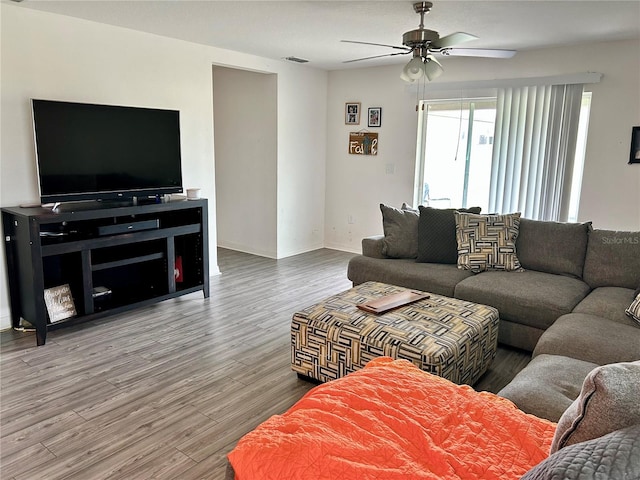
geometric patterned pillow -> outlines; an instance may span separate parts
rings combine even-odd
[[[519,232],[520,212],[504,215],[480,215],[455,212],[456,226],[456,236],[458,251],[458,268],[468,270],[474,273],[478,273],[487,270],[516,271],[522,270],[516,251],[516,241]]]
[[[635,298],[633,302],[631,304],[625,311],[625,313],[631,317],[633,319],[640,324],[640,294],[638,294]]]

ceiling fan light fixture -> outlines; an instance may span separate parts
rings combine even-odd
[[[418,56],[415,56],[407,63],[403,69],[403,74],[413,81],[418,79],[422,77],[425,73],[424,68],[424,64],[422,58]]]
[[[408,83],[414,83],[415,81],[415,80],[411,78],[405,73],[404,68],[401,73],[400,78],[404,81]]]
[[[433,56],[429,55],[426,59],[424,66],[424,72],[429,81],[431,81],[440,76],[444,71],[441,65]]]

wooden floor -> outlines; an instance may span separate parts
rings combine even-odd
[[[36,347],[34,334],[9,331],[0,333],[0,478],[4,480],[109,479],[217,479],[232,478],[226,456],[241,436],[272,415],[284,411],[314,385],[299,379],[290,369],[290,323],[292,312],[352,286],[346,277],[346,265],[352,254],[324,249],[276,261],[219,248],[218,256],[221,275],[212,278],[211,297],[203,301],[202,294],[192,294],[127,314],[49,332],[46,346]],[[501,347],[491,369],[475,388],[497,392],[530,360],[527,353]]]

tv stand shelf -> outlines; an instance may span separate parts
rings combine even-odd
[[[28,208],[16,207],[2,208],[2,216],[9,287],[12,327],[21,328],[23,319],[35,327],[37,345],[45,345],[47,331],[62,326],[112,315],[190,293],[202,291],[206,299],[209,295],[207,199],[191,201],[183,200],[157,204],[110,207],[99,206],[89,209],[53,211],[41,207]],[[52,322],[45,300],[45,293],[48,289],[68,284],[76,314],[72,317]],[[109,293],[100,295],[95,292],[95,287],[102,287]],[[128,225],[146,229],[127,231]],[[114,231],[118,233],[106,234],[100,232]]]

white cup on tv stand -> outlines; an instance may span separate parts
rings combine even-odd
[[[195,200],[200,199],[201,192],[201,188],[189,188],[185,190],[187,195],[187,200]]]

